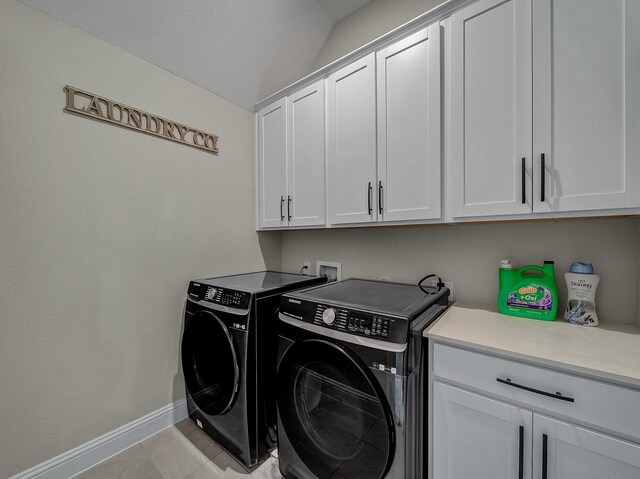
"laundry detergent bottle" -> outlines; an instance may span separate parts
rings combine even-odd
[[[543,266],[530,265],[517,269],[504,266],[508,264],[503,261],[499,270],[499,284],[498,307],[501,314],[524,317],[534,319],[553,321],[556,317],[558,308],[557,293],[553,261],[545,261]]]

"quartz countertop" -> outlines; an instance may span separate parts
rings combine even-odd
[[[498,313],[496,307],[470,303],[454,303],[440,318],[425,331],[424,335],[435,340],[510,357],[629,386],[640,388],[640,326],[616,323],[602,323],[597,327],[587,327],[570,324],[560,320],[546,321],[509,316]]]

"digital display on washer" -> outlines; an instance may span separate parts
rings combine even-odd
[[[369,336],[376,336],[386,338],[389,336],[390,319],[386,317],[352,311],[348,321],[347,329],[350,331],[355,332]]]

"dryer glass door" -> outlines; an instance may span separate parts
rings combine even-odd
[[[318,478],[353,478],[357,477],[378,478],[384,477],[392,461],[394,452],[394,429],[391,411],[378,382],[365,364],[344,346],[318,338],[295,342],[286,352],[281,360],[278,371],[278,410],[281,426],[300,461]]]
[[[187,389],[196,404],[204,413],[212,416],[226,413],[234,403],[238,391],[239,373],[238,359],[233,340],[226,326],[220,319],[210,312],[206,311],[200,311],[195,313],[187,320],[182,341],[182,363]]]

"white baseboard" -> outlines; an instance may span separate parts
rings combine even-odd
[[[67,479],[88,469],[116,454],[176,423],[187,417],[186,399],[182,399],[166,406],[69,451],[13,476],[8,479]]]

